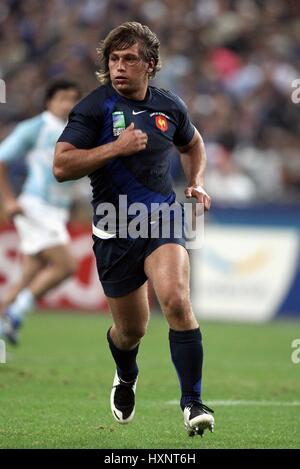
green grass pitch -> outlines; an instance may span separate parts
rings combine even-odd
[[[299,322],[277,322],[261,325],[244,325],[211,323],[203,322],[202,327],[205,350],[203,389],[203,401],[215,409],[216,426],[213,434],[205,432],[204,437],[189,438],[184,430],[182,415],[177,404],[179,391],[176,373],[171,362],[168,347],[168,327],[162,317],[152,314],[148,332],[140,348],[139,359],[140,375],[137,392],[136,417],[130,425],[121,426],[112,419],[109,404],[110,389],[115,369],[106,342],[106,332],[111,320],[108,316],[59,314],[31,314],[22,330],[21,345],[17,348],[8,347],[8,359],[6,364],[0,364],[0,448],[157,448],[161,449],[234,448],[300,448],[300,364],[293,364],[291,360],[293,339],[300,338]]]

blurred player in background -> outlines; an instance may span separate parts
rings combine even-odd
[[[71,112],[68,124],[58,141],[54,163],[54,173],[59,181],[71,180],[90,175],[93,192],[94,220],[93,227],[95,252],[99,276],[113,316],[113,325],[108,332],[107,339],[117,368],[111,394],[111,408],[114,418],[120,423],[127,423],[132,420],[135,410],[135,392],[138,375],[136,359],[140,341],[145,334],[150,312],[145,281],[150,278],[170,328],[169,335],[171,355],[181,386],[181,406],[187,431],[190,436],[203,433],[205,429],[213,430],[214,419],[209,408],[201,402],[201,388],[203,352],[200,329],[191,307],[189,292],[189,260],[184,237],[177,238],[171,234],[168,238],[123,238],[119,236],[120,218],[115,232],[108,232],[101,228],[100,204],[110,202],[117,209],[119,195],[126,194],[129,202],[143,202],[150,211],[153,202],[171,205],[175,200],[170,174],[170,161],[176,154],[175,145],[179,150],[188,182],[185,193],[187,197],[194,197],[209,210],[210,198],[202,187],[206,157],[202,138],[190,121],[185,104],[173,93],[148,86],[149,78],[153,77],[160,67],[158,39],[147,26],[133,22],[126,23],[111,31],[99,48],[101,67],[99,77],[102,85],[81,101]]]
[[[22,272],[20,280],[8,290],[5,298],[1,299],[0,306],[1,319],[0,324],[0,334],[6,337],[11,343],[16,344],[18,339],[18,330],[23,321],[25,314],[33,309],[36,300],[53,288],[72,275],[76,269],[76,263],[71,253],[69,243],[69,236],[65,226],[68,219],[70,202],[72,197],[72,184],[61,185],[55,180],[52,170],[55,144],[65,125],[69,113],[80,97],[80,92],[76,83],[66,80],[54,81],[48,88],[45,97],[46,110],[35,117],[26,120],[17,125],[13,132],[0,144],[0,195],[5,212],[14,222],[20,241],[19,249],[22,254]],[[26,157],[28,171],[26,180],[19,197],[17,198],[7,176],[7,165],[14,160]]]

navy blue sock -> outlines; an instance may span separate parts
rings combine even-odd
[[[139,347],[139,343],[135,348],[131,350],[121,350],[116,347],[111,338],[110,333],[110,328],[107,333],[107,338],[111,352],[116,364],[117,368],[118,376],[124,381],[129,382],[135,380],[138,374],[138,367],[136,362],[136,358]]]
[[[175,331],[170,329],[169,334],[170,348],[172,360],[177,372],[181,388],[181,396],[180,405],[182,409],[191,401],[201,402],[201,391],[202,371],[203,357],[202,336],[199,328],[191,330],[183,331]]]

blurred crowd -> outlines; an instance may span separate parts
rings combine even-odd
[[[0,104],[0,140],[6,135],[17,122],[42,111],[44,87],[50,80],[64,76],[79,81],[84,94],[98,85],[95,75],[97,68],[96,45],[114,27],[127,20],[135,20],[146,24],[156,32],[161,42],[162,68],[153,84],[173,91],[181,96],[187,104],[193,121],[202,134],[206,144],[208,159],[206,187],[216,202],[233,204],[263,202],[300,202],[300,103],[292,102],[293,82],[300,77],[300,0],[56,0],[0,0],[0,77],[6,81],[7,104]],[[180,183],[183,177],[178,159],[174,162],[173,173],[175,180]]]

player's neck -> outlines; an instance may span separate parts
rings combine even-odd
[[[59,113],[55,112],[56,111],[52,109],[48,107],[44,110],[50,114],[50,115],[56,119],[63,121],[66,121],[67,120],[67,116],[63,116]]]
[[[116,92],[125,98],[137,101],[142,101],[146,98],[148,89],[148,85],[146,85],[146,86],[142,88],[137,90],[133,90],[132,92],[125,92],[125,93],[115,88]]]
[[[55,113],[48,109],[45,109],[44,113],[48,115],[48,119],[49,117],[52,121],[61,122],[65,122],[67,121],[67,117],[63,117],[60,115]]]

